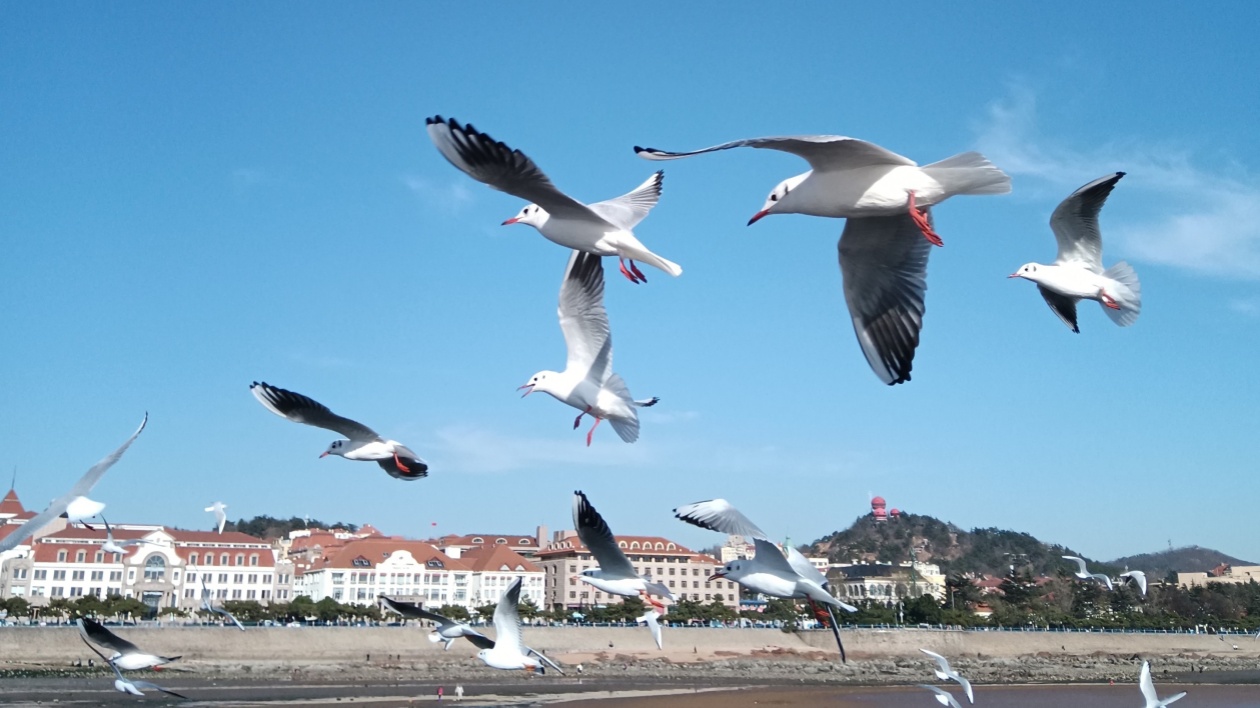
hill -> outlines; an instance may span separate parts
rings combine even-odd
[[[1170,572],[1207,572],[1222,564],[1233,565],[1255,565],[1255,563],[1235,558],[1218,551],[1197,546],[1188,546],[1154,553],[1147,553],[1123,557],[1110,561],[1111,565],[1141,570],[1151,577],[1163,578]]]

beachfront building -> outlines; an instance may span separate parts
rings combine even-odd
[[[505,534],[467,534],[461,535],[449,534],[427,541],[443,552],[452,555],[452,551],[461,552],[485,546],[502,546],[515,553],[528,559],[535,557],[542,546],[546,543],[548,531],[546,526],[538,526],[534,535]]]
[[[709,580],[715,569],[724,564],[716,558],[694,552],[666,538],[654,536],[619,536],[615,540],[639,574],[651,576],[654,581],[664,583],[673,593],[675,598],[708,602],[716,600],[735,610],[739,606],[739,589],[733,581]],[[622,598],[601,591],[575,577],[583,571],[599,566],[573,530],[557,531],[552,540],[538,555],[535,561],[545,575],[545,602],[548,609],[575,609],[587,606],[621,602]]]
[[[936,564],[903,562],[898,564],[870,563],[836,564],[829,568],[827,575],[833,594],[841,600],[851,603],[862,600],[871,600],[887,605],[891,605],[902,599],[908,599],[929,594],[939,601],[944,599],[946,592],[945,578]]]
[[[1182,588],[1191,588],[1216,583],[1228,583],[1235,584],[1253,582],[1260,582],[1260,566],[1232,566],[1228,564],[1220,564],[1211,571],[1203,572],[1177,573],[1177,585]]]

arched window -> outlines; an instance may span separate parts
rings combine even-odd
[[[165,559],[160,554],[154,554],[145,561],[144,580],[150,582],[157,581],[162,581],[165,575],[166,565]]]
[[[672,551],[672,550],[676,550],[676,546],[672,542],[667,544],[666,549]]]
[[[251,566],[257,566],[259,561],[259,557],[256,553],[250,555],[249,564]]]
[[[496,539],[496,545],[506,545],[508,541],[504,538],[500,538]]]
[[[86,559],[86,553],[83,549],[76,551],[76,555],[75,562],[83,563]]]
[[[244,566],[244,554],[237,553],[235,557],[235,566]]]
[[[192,552],[189,557],[189,565],[198,565],[198,560],[199,554],[196,552]]]
[[[519,540],[519,545],[526,546],[531,545],[531,539],[525,538]]]
[[[229,554],[225,553],[221,553],[220,558],[219,565],[225,566],[229,565]]]
[[[625,541],[619,541],[618,543],[618,547],[623,549],[627,548],[627,545]]]
[[[664,544],[657,542],[655,545],[655,549],[658,550],[664,550]]]
[[[640,544],[636,541],[637,542],[631,542],[630,544],[630,548],[631,550],[635,550],[639,549]]]
[[[57,556],[57,562],[65,562],[67,557],[67,551],[63,549],[58,551]]]
[[[473,544],[477,544],[479,545],[484,543],[484,539],[481,537],[475,537],[471,540]]]
[[[96,551],[94,555],[94,562],[99,563],[103,562],[104,558],[104,551]]]

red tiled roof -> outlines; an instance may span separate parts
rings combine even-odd
[[[663,537],[653,536],[628,536],[618,535],[614,537],[623,551],[628,554],[643,553],[681,555],[693,556],[698,555],[686,547],[671,541]],[[588,551],[577,536],[573,535],[565,538],[561,541],[552,543],[540,551],[538,555],[543,556],[563,554]]]
[[[470,565],[471,569],[475,571],[498,571],[541,572],[541,568],[503,545],[481,545],[463,552],[460,559]]]
[[[368,538],[350,541],[346,545],[332,549],[326,549],[324,555],[313,562],[308,570],[317,571],[326,568],[350,569],[364,567],[353,565],[354,560],[361,557],[370,563],[369,568],[374,568],[385,560],[396,551],[407,551],[419,564],[425,564],[434,559],[440,560],[445,570],[466,571],[470,569],[466,563],[449,557],[439,551],[433,546],[424,542],[393,539]]]
[[[18,515],[26,512],[12,487],[0,502],[0,514],[11,514]]]

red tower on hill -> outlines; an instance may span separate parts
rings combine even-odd
[[[882,522],[887,521],[888,517],[886,509],[886,501],[881,496],[876,496],[871,500],[872,514],[877,522]]]

